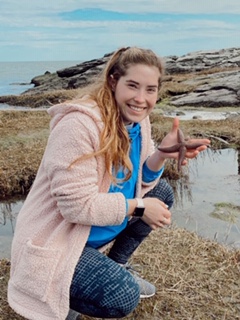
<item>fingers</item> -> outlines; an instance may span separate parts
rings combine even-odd
[[[160,203],[163,208],[168,209],[169,208],[167,204],[166,204],[160,200],[159,201]]]
[[[185,158],[192,159],[196,157],[199,153],[207,149],[208,147],[204,145],[202,146],[201,146],[194,150],[187,150],[186,155],[185,153]]]
[[[208,139],[188,139],[188,142],[192,143],[190,144],[194,144],[198,143],[204,145],[210,145],[211,143],[212,142]]]
[[[169,210],[165,210],[167,211],[164,211],[162,215],[159,219],[158,223],[155,225],[158,227],[165,227],[170,225],[171,223],[171,212]],[[168,206],[164,204],[164,205],[168,207]]]
[[[173,121],[171,132],[173,133],[177,131],[179,127],[179,118],[175,117]]]
[[[151,198],[145,197],[147,198],[144,198],[145,209],[143,217],[140,218],[154,230],[160,227],[165,227],[171,224],[171,213],[168,209],[168,205],[156,198]]]
[[[199,153],[207,149],[210,143],[211,142],[207,139],[191,139],[191,141],[190,143],[194,145],[195,144],[203,144],[193,149],[187,149],[187,151],[185,155],[186,158],[191,159],[195,158]]]
[[[193,150],[195,151],[187,151],[185,155],[185,158],[189,159],[192,159],[196,157],[199,153],[199,151],[197,150]],[[187,159],[183,159],[185,160]]]
[[[171,218],[164,218],[164,217],[161,219],[163,220],[158,223],[154,224],[150,224],[150,227],[154,230],[158,229],[160,227],[162,228],[167,227],[171,225]]]
[[[171,218],[169,217],[170,218],[163,217],[162,225],[163,223],[164,227],[166,225],[170,225],[171,223]]]
[[[198,151],[200,152],[206,150],[207,148],[207,146],[203,146],[205,145],[198,147],[197,150]]]

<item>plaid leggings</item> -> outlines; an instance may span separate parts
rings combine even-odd
[[[70,291],[70,307],[75,310],[83,314],[94,317],[105,318],[120,318],[124,317],[133,311],[136,307],[139,301],[140,293],[139,287],[130,272],[121,267],[119,264],[125,264],[136,249],[144,239],[148,236],[152,229],[140,219],[134,218],[129,221],[126,228],[117,236],[108,256],[89,246],[85,247],[76,267],[72,281]],[[169,209],[173,204],[174,197],[172,189],[165,180],[160,179],[160,182],[149,192],[144,197],[155,197],[161,200],[169,206]]]

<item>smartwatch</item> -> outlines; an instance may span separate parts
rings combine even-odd
[[[133,216],[136,217],[142,217],[144,213],[145,208],[144,204],[143,199],[139,198],[136,198],[137,202],[137,205],[134,212],[133,211]]]

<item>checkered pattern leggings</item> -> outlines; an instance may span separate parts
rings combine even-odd
[[[101,253],[96,249],[86,246],[77,264],[70,289],[70,307],[75,310],[83,314],[94,317],[105,318],[120,318],[124,317],[133,311],[136,307],[139,301],[140,294],[139,287],[131,274],[119,265],[126,263],[132,254],[144,239],[148,236],[152,229],[140,219],[136,218],[130,220],[127,226],[116,238],[113,246],[107,256]],[[173,193],[172,189],[165,180],[161,179],[156,187],[146,194],[145,197],[155,197],[166,203],[170,208],[173,203]]]

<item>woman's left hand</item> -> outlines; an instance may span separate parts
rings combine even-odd
[[[179,127],[179,119],[174,117],[172,128],[170,132],[165,136],[160,145],[158,149],[161,153],[162,157],[166,159],[169,158],[176,159],[180,160],[182,166],[187,163],[187,159],[191,159],[197,157],[198,153],[206,149],[210,144],[210,140],[206,139],[185,139]]]

